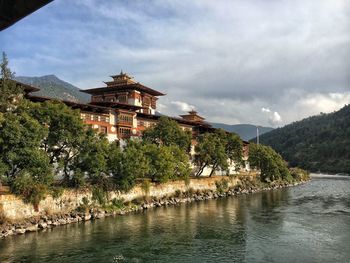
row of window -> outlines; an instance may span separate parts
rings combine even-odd
[[[109,117],[105,116],[103,116],[92,114],[87,114],[83,113],[82,115],[81,113],[81,119],[84,120],[97,121],[104,122],[108,122],[108,124],[110,120]]]
[[[123,122],[132,124],[133,122],[133,117],[128,115],[122,115],[122,114],[118,116],[118,122]]]
[[[124,136],[130,136],[131,134],[131,129],[125,128],[120,127],[118,130],[119,135]]]

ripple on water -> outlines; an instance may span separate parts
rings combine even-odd
[[[349,262],[350,254],[348,247],[350,243],[350,180],[330,180],[316,179],[304,185],[287,189],[195,203],[173,207],[165,207],[119,217],[104,218],[96,221],[64,226],[43,232],[10,237],[0,241],[0,262],[125,262],[285,262]]]

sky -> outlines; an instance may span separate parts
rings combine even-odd
[[[350,103],[350,1],[346,0],[148,0],[56,0],[0,33],[0,51],[6,52],[10,61],[10,66],[17,76],[39,76],[52,74],[82,89],[104,86],[103,81],[110,81],[109,76],[124,71],[143,84],[167,94],[158,100],[158,111],[164,114],[175,116],[195,108],[207,121],[231,124],[246,123],[266,126],[279,127],[315,114],[332,112]]]

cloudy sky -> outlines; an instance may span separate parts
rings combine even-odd
[[[194,108],[209,121],[232,124],[241,123],[250,123],[277,127],[311,115],[337,110],[350,102],[350,1],[346,0],[159,0],[152,1],[140,0],[131,1],[124,0],[56,0],[0,33],[0,50],[5,51],[10,59],[10,65],[17,75],[37,76],[54,74],[82,89],[103,86],[102,81],[110,80],[108,76],[123,70],[134,76],[137,81],[168,94],[159,100],[159,109],[163,114],[177,115]]]

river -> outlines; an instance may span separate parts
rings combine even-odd
[[[57,227],[45,232],[31,233],[20,236],[12,236],[0,241],[0,262],[112,262],[268,262],[350,262],[350,177],[315,177],[306,184],[291,188],[266,192],[181,205],[174,207],[163,207],[124,216],[111,217],[90,222]]]

